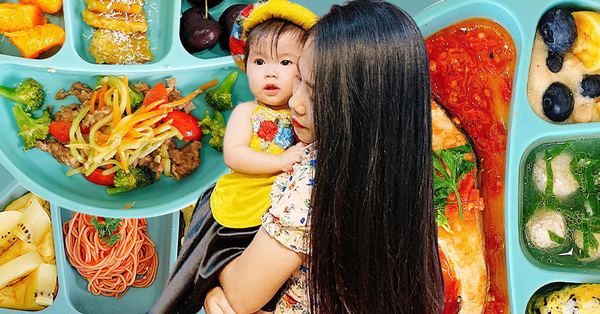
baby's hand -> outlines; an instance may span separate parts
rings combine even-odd
[[[292,165],[301,161],[301,151],[305,148],[305,144],[300,142],[288,148],[286,151],[279,155],[279,164],[282,170],[283,171],[287,171],[291,169]]]

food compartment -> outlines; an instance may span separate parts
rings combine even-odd
[[[153,60],[147,63],[156,63],[162,60],[168,54],[171,49],[173,41],[173,29],[177,20],[179,5],[178,1],[145,0],[141,11],[146,13],[146,17],[147,29],[146,34],[149,41],[149,49],[153,56]],[[96,64],[96,60],[89,51],[91,40],[93,39],[96,29],[88,25],[83,19],[82,12],[88,8],[85,1],[72,1],[70,14],[72,27],[73,32],[78,35],[74,37],[74,46],[77,53],[83,60],[92,64]],[[123,36],[115,36],[113,42],[121,42],[125,40]],[[123,48],[118,48],[127,51],[131,51],[131,46]],[[101,46],[98,51],[103,51]]]
[[[223,30],[222,24],[218,22],[221,26],[217,28],[217,23],[210,22],[199,23],[207,27],[187,28],[183,27],[184,18],[186,23],[193,24],[201,19],[199,14],[191,14],[192,10],[186,14],[183,14],[190,9],[199,8],[201,12],[204,12],[204,0],[182,0],[181,5],[181,16],[178,16],[175,22],[179,24],[178,31],[175,35],[179,37],[179,40],[185,48],[184,42],[187,40],[191,42],[203,40],[207,40],[207,37],[212,38],[214,36],[219,37],[218,41],[207,49],[197,52],[190,52],[194,56],[203,59],[209,59],[221,57],[231,56],[231,54],[223,44],[223,41],[228,43],[230,34],[226,34]],[[209,15],[217,22],[225,10],[231,6],[239,4],[244,5],[249,5],[257,2],[252,0],[224,0],[224,1],[208,10]],[[203,32],[203,36],[192,36],[194,30]],[[210,0],[209,3],[217,3],[218,1]],[[221,33],[216,31],[221,28]],[[188,17],[193,17],[187,21]]]
[[[533,144],[525,153],[521,162],[520,173],[521,178],[518,228],[521,248],[529,261],[537,266],[552,269],[580,272],[590,271],[595,272],[600,271],[600,179],[600,153],[597,149],[600,139],[597,135],[582,135],[575,137],[554,137],[541,140]]]
[[[600,312],[600,300],[598,297],[600,294],[600,284],[584,284],[564,282],[552,282],[542,287],[535,292],[529,300],[525,314],[531,314],[556,312],[565,313],[596,313]]]
[[[12,44],[8,37],[4,37],[0,42],[0,60],[2,60],[4,56],[9,56],[14,57],[23,58],[22,54],[16,46]],[[43,12],[42,10],[41,14],[47,19],[48,24],[56,25],[60,27],[66,31],[65,24],[65,20],[63,12],[63,7],[57,12],[52,14]],[[55,46],[46,51],[42,52],[36,59],[46,59],[52,57],[58,53],[62,48],[62,46]],[[7,3],[19,3],[19,0],[1,0],[0,4]],[[32,16],[27,17],[27,21],[35,20]],[[72,35],[67,33],[66,36],[68,37]],[[10,58],[6,58],[5,60],[10,60]]]
[[[101,295],[95,295],[88,291],[88,281],[81,276],[75,268],[71,266],[65,253],[65,243],[64,234],[61,230],[62,237],[55,239],[56,244],[60,249],[60,258],[63,262],[64,269],[60,269],[65,273],[66,284],[61,287],[66,291],[68,302],[78,311],[82,313],[109,313],[113,314],[122,313],[146,313],[161,294],[177,255],[177,236],[179,228],[179,213],[172,213],[156,217],[147,218],[147,232],[155,246],[158,257],[158,268],[155,281],[151,286],[144,288],[138,288],[132,287],[120,298],[109,297]],[[63,208],[56,208],[60,215],[59,221],[63,224],[72,218],[73,212]]]
[[[18,226],[24,223],[22,228],[27,232],[22,234],[33,235],[33,243],[41,241],[37,244],[29,244],[18,239],[14,242],[10,241],[6,243],[3,236],[1,244],[7,251],[0,250],[0,265],[5,266],[19,257],[19,264],[11,266],[15,272],[20,270],[15,270],[14,267],[33,267],[27,264],[41,263],[34,272],[5,289],[0,289],[0,312],[21,312],[6,308],[27,306],[29,314],[42,310],[46,312],[61,308],[62,291],[63,287],[62,272],[55,257],[60,254],[56,240],[53,241],[53,228],[60,223],[60,218],[53,211],[50,216],[52,227],[48,225],[49,221],[44,216],[50,212],[50,204],[29,193],[27,189],[15,181],[0,192],[0,213],[4,214],[15,213],[22,213]],[[13,220],[5,215],[0,221],[3,225]],[[43,202],[42,207],[30,206],[35,201]],[[35,304],[51,301],[51,305],[43,307]],[[40,299],[34,302],[35,293],[39,293]],[[27,216],[31,217],[39,217],[35,223],[33,219],[23,218]],[[16,234],[13,229],[9,235],[14,238]],[[5,268],[3,271],[11,272]],[[47,297],[42,297],[45,292]],[[11,247],[6,247],[7,243]]]
[[[155,216],[174,211],[196,201],[202,192],[228,170],[223,161],[222,153],[215,151],[208,143],[210,136],[203,136],[200,154],[200,166],[190,175],[179,180],[163,176],[160,180],[145,188],[124,193],[108,195],[104,187],[87,182],[80,174],[68,177],[64,174],[72,168],[56,162],[52,155],[36,149],[23,151],[22,139],[17,135],[18,128],[11,109],[14,104],[0,97],[0,123],[6,127],[5,136],[0,137],[0,160],[13,176],[29,189],[52,203],[68,208],[77,208],[78,211],[96,215],[128,218]],[[14,86],[30,76],[43,85],[46,96],[45,104],[53,105],[56,112],[61,106],[79,102],[74,95],[59,101],[54,99],[55,93],[61,89],[68,90],[72,84],[78,81],[93,87],[98,81],[98,73],[73,71],[59,71],[55,73],[14,65],[5,65],[0,80],[0,85]],[[222,82],[236,68],[224,67],[215,67],[200,69],[189,69],[158,74],[154,73],[118,73],[127,75],[131,82],[141,81],[153,86],[160,81],[166,83],[165,78],[176,78],[180,81],[176,85],[183,95],[188,95],[198,87],[215,78]],[[232,88],[232,101],[236,104],[253,99],[248,87],[247,77],[241,72]],[[191,101],[198,107],[190,112],[200,120],[208,109],[203,94]],[[134,206],[130,209],[122,210],[129,204]],[[224,112],[226,120],[231,111]]]
[[[548,8],[537,17],[537,28],[526,30],[532,33],[533,41],[526,89],[528,102],[537,116],[547,122],[557,124],[587,123],[600,121],[600,50],[600,42],[598,38],[600,31],[600,7],[595,3],[558,3]]]

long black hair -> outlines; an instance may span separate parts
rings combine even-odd
[[[312,313],[325,314],[349,313],[353,314],[438,313],[443,308],[444,296],[443,279],[438,255],[437,230],[433,207],[433,170],[432,165],[430,84],[426,46],[418,27],[408,14],[390,3],[365,0],[334,7],[311,29],[315,78],[314,107],[317,159],[310,234],[311,250],[309,273],[309,288]]]

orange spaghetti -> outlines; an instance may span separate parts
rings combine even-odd
[[[75,212],[70,220],[63,224],[63,232],[65,236],[65,250],[70,263],[88,282],[88,290],[95,295],[101,294],[110,297],[121,298],[131,286],[136,287],[149,287],[155,280],[158,267],[158,257],[154,245],[147,232],[147,223],[145,218],[137,219],[122,219],[117,232],[120,233],[120,239],[112,246],[105,244],[99,236],[98,232],[90,222],[93,216]]]

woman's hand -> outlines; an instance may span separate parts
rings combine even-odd
[[[237,314],[229,304],[221,287],[215,287],[207,293],[204,305],[204,309],[207,314]]]

